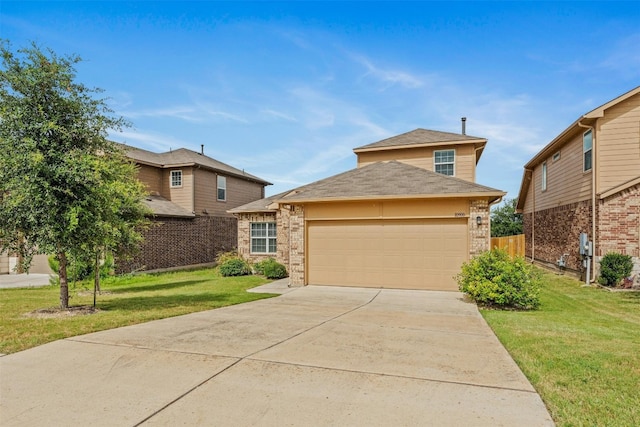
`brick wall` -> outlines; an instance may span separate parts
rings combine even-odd
[[[305,215],[303,206],[293,205],[289,213],[290,233],[290,252],[289,265],[290,285],[295,286],[304,286],[305,252]]]
[[[199,216],[194,218],[159,218],[154,220],[151,227],[143,233],[144,238],[139,255],[128,261],[117,261],[117,273],[123,273],[141,270],[150,270],[191,265],[214,262],[216,255],[221,252],[237,249],[237,222],[236,218],[207,216]]]
[[[488,203],[486,200],[470,200],[470,212],[468,228],[469,229],[470,249],[470,259],[485,251],[490,250],[490,211]],[[482,219],[482,225],[478,226],[476,221],[479,215]]]
[[[533,222],[534,214],[523,214],[523,223],[525,238],[525,256],[531,258],[533,248],[535,260],[554,265],[562,255],[569,254],[565,258],[567,268],[574,271],[582,271],[582,259],[579,253],[579,233],[587,233],[592,241],[591,212],[591,202],[588,200],[556,207],[535,212],[535,225]],[[531,233],[535,232],[535,236]]]
[[[265,259],[271,257],[275,258],[279,262],[287,266],[282,257],[282,247],[284,240],[282,237],[282,227],[278,220],[279,215],[275,213],[244,213],[238,215],[238,228],[237,247],[240,255],[254,263]],[[251,254],[251,245],[250,224],[257,222],[276,222],[276,229],[277,235],[276,239],[277,247],[277,254]]]
[[[620,192],[599,202],[599,240],[597,244],[598,256],[611,252],[615,252],[632,256],[634,261],[634,270],[632,274],[640,276],[640,184]]]

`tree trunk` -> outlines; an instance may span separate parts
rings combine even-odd
[[[57,256],[59,263],[59,273],[58,271],[60,282],[60,307],[63,309],[67,309],[69,305],[69,294],[68,290],[67,269],[67,258],[65,252],[59,252]]]
[[[100,292],[100,282],[99,261],[99,252],[96,252],[95,258],[94,269],[94,283],[93,304],[94,309],[96,306],[96,296],[97,292]]]

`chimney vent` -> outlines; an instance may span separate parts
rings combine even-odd
[[[466,135],[466,122],[467,118],[466,117],[462,117],[461,119],[462,131],[462,135]]]
[[[201,154],[204,155],[204,144],[201,144]]]

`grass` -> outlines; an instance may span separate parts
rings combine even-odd
[[[613,292],[593,287],[583,287],[577,280],[545,272],[540,309],[532,312],[482,310],[482,314],[541,396],[558,426],[625,426],[640,425],[640,293]]]
[[[53,318],[35,318],[24,315],[36,310],[57,307],[59,300],[59,286],[50,286],[41,288],[7,289],[0,290],[0,353],[13,353],[59,339],[169,317],[267,298],[274,295],[245,292],[247,289],[267,283],[266,279],[258,276],[222,277],[216,269],[199,270],[109,278],[101,283],[103,294],[98,296],[96,306],[99,310],[95,314]],[[93,305],[92,283],[70,287],[70,306]]]

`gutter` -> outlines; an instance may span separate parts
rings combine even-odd
[[[581,118],[576,122],[579,127],[591,130],[592,136],[592,166],[591,170],[592,176],[592,195],[591,199],[592,205],[592,233],[593,254],[594,258],[596,253],[596,210],[597,206],[596,191],[596,166],[598,157],[596,154],[596,135],[595,128],[590,125],[581,124]],[[592,268],[590,284],[595,282],[595,260],[592,260]]]

